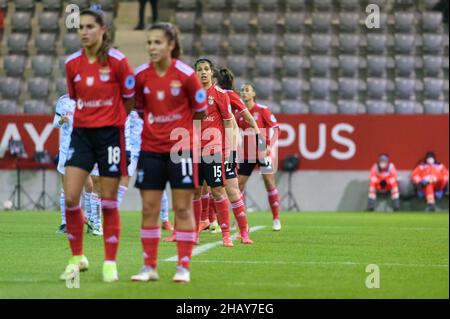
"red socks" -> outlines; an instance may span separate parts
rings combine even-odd
[[[233,212],[239,228],[241,234],[247,231],[247,227],[246,210],[245,205],[242,199],[242,198],[237,201],[231,203]]]
[[[156,269],[157,265],[157,261],[158,249],[159,241],[161,237],[161,231],[160,227],[141,227],[141,239],[143,250],[144,263],[146,266],[150,266]]]
[[[201,196],[202,208],[201,219],[202,221],[207,220],[209,216],[208,217],[209,209],[209,200],[210,198],[209,193],[205,195],[203,195]]]
[[[273,219],[279,219],[279,197],[277,189],[276,188],[268,192],[268,198],[270,206],[272,211],[273,217]]]
[[[183,267],[189,269],[192,252],[193,245],[196,240],[197,236],[197,232],[194,230],[182,230],[176,229],[176,239],[178,254],[178,265]]]
[[[216,219],[216,209],[213,196],[211,195],[213,194],[209,194],[209,210],[208,212],[210,223],[213,223]]]
[[[117,200],[113,199],[105,199],[105,198],[101,200],[102,211],[103,213],[103,229],[104,233],[103,235],[105,255],[105,261],[115,261],[117,256],[120,234],[120,217],[119,213]]]
[[[219,201],[215,201],[215,205],[217,210],[217,218],[219,223],[222,230],[222,236],[227,235],[229,235],[230,231],[230,223],[229,206],[229,202],[227,197],[225,197]]]
[[[84,221],[84,217],[80,205],[70,208],[66,206],[65,208],[67,229],[67,237],[69,240],[70,247],[72,252],[72,256],[79,256],[83,255],[83,243]]]
[[[193,202],[193,207],[195,220],[196,228],[197,232],[199,230],[199,226],[202,213],[202,201],[199,197],[199,199],[194,199]]]

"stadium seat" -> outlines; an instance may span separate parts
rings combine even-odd
[[[241,89],[242,85],[248,82],[248,79],[244,77],[240,77],[236,76],[234,80],[235,88],[238,92]]]
[[[282,67],[284,71],[287,76],[295,77],[300,75],[302,73],[302,69],[305,68],[309,67],[309,62],[307,58],[305,57],[300,56],[296,55],[284,55],[282,58]]]
[[[233,31],[237,33],[243,33],[247,32],[249,28],[250,14],[249,12],[235,12],[237,13],[232,13],[230,16],[230,26]]]
[[[283,43],[284,43],[283,47],[286,53],[291,54],[300,54],[303,50],[303,49],[305,42],[305,37],[301,34],[285,34],[283,37]]]
[[[369,33],[366,38],[367,40],[367,52],[370,54],[384,54],[387,48],[387,37],[385,34]]]
[[[101,5],[103,11],[108,12],[110,12],[114,14],[114,16],[115,18],[116,14],[118,7],[118,2],[120,1],[114,0],[95,0],[94,3]]]
[[[356,11],[360,8],[360,1],[358,0],[340,0],[339,2],[340,10],[341,12]]]
[[[331,92],[336,90],[336,88],[337,84],[332,80],[328,78],[323,78],[313,77],[311,78],[310,79],[310,96],[314,99],[326,99],[330,96]]]
[[[261,10],[264,11],[273,11],[273,12],[277,11],[278,3],[277,1],[271,0],[259,0],[258,2]]]
[[[313,2],[313,10],[324,11],[331,11],[333,8],[333,0],[316,0],[314,1]]]
[[[369,77],[366,82],[367,92],[368,97],[372,99],[383,99],[386,95],[387,91],[390,89],[390,85],[389,81],[385,78],[373,78]]]
[[[276,114],[281,113],[281,108],[280,104],[277,103],[271,100],[265,100],[259,99],[258,102],[259,105],[267,106],[272,113]]]
[[[403,32],[408,33],[413,31],[414,29],[415,23],[416,17],[415,19],[415,14],[412,12],[395,12],[394,15],[394,27],[397,32]]]
[[[394,35],[395,41],[395,51],[400,54],[410,54],[414,53],[415,49],[415,36],[417,35],[411,34],[404,34],[398,33]]]
[[[195,0],[178,0],[177,6],[177,10],[186,11],[195,11],[197,7],[197,1]]]
[[[302,32],[303,31],[305,16],[306,15],[302,12],[287,12],[285,15],[284,19],[285,27],[287,31],[287,32],[292,33]]]
[[[56,53],[56,38],[55,34],[47,33],[40,33],[42,34],[37,34],[35,40],[35,44],[37,51],[38,54],[55,55]]]
[[[73,33],[68,33],[64,35],[63,40],[62,42],[65,53],[67,55],[71,54],[77,51],[82,48],[81,42],[78,35]]]
[[[31,31],[31,21],[32,17],[30,12],[14,12],[11,17],[11,28],[12,32],[16,33],[25,33],[29,35]]]
[[[275,70],[279,65],[276,57],[275,57],[271,55],[259,55],[255,57],[255,70],[257,75],[260,76],[272,76]]]
[[[183,50],[183,54],[188,54],[188,55],[192,54],[193,50],[194,41],[194,37],[193,33],[183,33],[180,37],[180,43]]]
[[[327,76],[330,72],[332,67],[334,67],[333,62],[334,61],[332,57],[325,55],[311,55],[310,58],[310,70],[312,75],[315,76]]]
[[[330,50],[332,45],[332,36],[328,34],[313,33],[311,37],[311,48],[313,52],[321,54],[325,54],[329,53]]]
[[[424,113],[427,114],[439,114],[448,113],[448,103],[447,106],[447,111],[446,113],[445,106],[446,108],[446,103],[442,101],[430,100],[425,100],[423,101]]]
[[[347,100],[353,99],[357,97],[358,96],[358,92],[360,89],[360,80],[356,78],[346,78],[342,77],[338,79],[338,92],[340,97]]]
[[[278,89],[276,81],[272,78],[262,77],[255,77],[253,80],[255,87],[257,98],[264,99],[270,99],[273,95],[274,91]]]
[[[52,56],[42,55],[36,55],[31,58],[31,63],[34,77],[51,77],[53,71],[53,67],[54,59]]]
[[[308,105],[297,100],[282,100],[280,104],[282,112],[282,113],[287,114],[305,114],[309,113],[309,110]]]
[[[256,39],[256,47],[259,53],[264,54],[272,54],[277,44],[277,38],[276,34],[257,34]]]
[[[231,1],[233,11],[239,12],[240,11],[250,11],[251,7],[252,7],[251,0],[233,0],[235,1]],[[234,12],[231,14],[233,15],[236,13]]]
[[[297,99],[301,96],[301,92],[305,89],[305,83],[301,80],[297,78],[289,77],[287,77],[282,79],[282,87],[283,97],[286,99]]]
[[[56,81],[56,92],[55,92],[58,97],[59,97],[67,93],[66,78],[64,77],[62,78],[58,78]]]
[[[437,54],[443,50],[443,38],[441,34],[425,33],[422,36],[422,46],[423,52],[430,54]]]
[[[203,53],[206,54],[210,54],[217,55],[221,50],[222,38],[220,34],[214,34],[210,33],[212,34],[203,34],[201,38],[201,44],[203,49]]]
[[[208,0],[207,3],[207,10],[214,11],[224,11],[227,7],[227,1],[225,0]]]
[[[57,12],[59,15],[61,12],[61,10],[63,6],[63,4],[61,0],[42,0],[42,3],[44,11],[48,11]]]
[[[414,56],[402,55],[396,55],[395,58],[395,66],[396,74],[399,76],[404,77],[408,77],[414,74],[416,62],[416,60]]]
[[[367,72],[369,76],[374,77],[380,77],[386,74],[386,72],[388,65],[388,57],[384,55],[367,55],[366,59],[367,63]]]
[[[407,78],[406,78],[399,77],[395,78],[395,89],[396,97],[403,100],[410,99],[414,97],[415,95],[417,85],[418,87],[418,83],[415,79],[411,79]]]
[[[442,12],[433,11],[429,11],[427,12],[423,12],[422,15],[422,32],[435,32],[437,33],[441,28],[442,30],[442,25],[443,17]]]
[[[176,12],[175,17],[175,23],[179,28],[181,32],[193,32],[195,28],[196,22],[196,16],[195,12]]]
[[[277,12],[261,12],[257,14],[257,21],[259,30],[265,33],[275,33],[277,28],[277,24],[278,18]]]
[[[28,93],[30,94],[31,98],[36,99],[45,99],[48,97],[50,90],[50,82],[47,78],[37,77],[32,77],[28,79],[27,84]]]
[[[440,0],[422,0],[423,6],[427,9],[432,9],[436,6],[439,1]]]
[[[65,76],[66,74],[65,61],[67,58],[67,56],[62,56],[58,57],[58,67],[59,73],[61,76]]]
[[[361,41],[359,34],[343,33],[342,32],[339,36],[339,49],[342,53],[347,54],[357,54],[359,50],[360,41]]]
[[[18,112],[18,107],[15,101],[16,100],[7,100],[1,99],[0,102],[0,114],[4,115],[11,114],[17,114]]]
[[[344,11],[339,13],[339,27],[342,33],[343,32],[347,32],[355,34],[358,30],[360,21],[360,17],[358,12],[350,12]]]
[[[424,77],[426,78],[423,78],[423,90],[424,96],[428,99],[433,100],[437,100],[442,97],[444,89],[444,79]]]
[[[213,33],[217,33],[223,30],[223,27],[222,22],[224,19],[224,13],[222,12],[203,12],[202,19],[202,26],[205,30],[205,31]]]
[[[17,55],[9,55],[3,58],[3,65],[5,70],[8,77],[22,77],[25,70],[26,64],[26,58],[25,56]]]
[[[443,67],[443,60],[442,56],[424,55],[423,58],[423,66],[424,74],[427,76],[436,77],[440,74],[441,74]]]
[[[317,32],[326,32],[330,30],[332,26],[332,15],[331,13],[323,12],[313,12],[312,15],[312,28]]]
[[[228,39],[228,43],[229,47],[231,50],[232,54],[244,54],[247,52],[249,45],[249,35],[246,33],[242,34],[233,34],[229,35]]]
[[[305,0],[286,0],[286,7],[288,11],[304,11],[305,7]]]
[[[309,103],[309,109],[311,114],[324,114],[322,115],[329,114],[335,114],[339,111],[338,110],[336,105],[329,101],[323,100],[310,100]]]
[[[26,100],[24,104],[24,113],[27,114],[42,114],[49,113],[49,108],[47,108],[46,104],[44,101],[38,100]]]
[[[52,33],[59,34],[59,14],[55,12],[43,12],[39,14],[39,29],[41,33]]]
[[[358,56],[350,55],[341,55],[338,57],[339,63],[339,67],[341,75],[346,76],[354,76],[358,73],[360,61],[360,59]]]
[[[0,0],[0,10],[2,10],[5,14],[5,15],[7,14],[8,6],[8,0]]]
[[[338,109],[338,113],[343,114],[362,114],[367,113],[363,104],[357,101],[351,100],[338,100],[337,105]]]
[[[26,55],[27,55],[28,51],[28,35],[20,33],[12,33],[8,36],[7,41],[7,45],[9,54]]]
[[[182,61],[193,68],[195,63],[196,59],[194,56],[183,54],[182,59]]]
[[[226,65],[231,69],[235,76],[241,77],[242,76],[246,76],[247,74],[247,69],[249,65],[249,58],[245,55],[228,55],[226,59]]]
[[[31,13],[33,13],[35,8],[35,1],[33,0],[14,0],[14,3],[16,12],[21,11],[25,11]]]
[[[21,80],[17,78],[9,77],[5,77],[7,78],[2,78],[0,82],[0,91],[3,99],[19,100],[18,99],[21,93]]]
[[[394,109],[393,105],[389,102],[380,100],[367,100],[366,103],[367,114],[373,114],[371,115],[380,114],[390,114],[394,113]]]
[[[396,100],[394,104],[396,114],[421,114],[423,113],[423,109],[421,105],[415,101],[405,100]]]

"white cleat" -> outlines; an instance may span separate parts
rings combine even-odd
[[[75,279],[75,278],[79,276],[80,270],[78,265],[76,264],[70,264],[66,266],[65,270],[60,276],[60,280],[66,281]]]
[[[92,231],[92,235],[97,236],[103,236],[103,230],[101,225],[99,226],[94,226],[93,230]]]
[[[143,266],[138,274],[131,277],[132,282],[140,282],[155,281],[159,280],[159,276],[157,270],[150,266]]]
[[[177,266],[176,269],[176,273],[173,278],[173,281],[176,282],[185,283],[190,282],[190,273],[188,269],[184,267],[180,266]]]
[[[281,229],[281,224],[279,219],[275,219],[274,218],[273,223],[272,229],[275,231],[280,231]]]
[[[103,265],[103,281],[106,282],[110,283],[118,281],[118,275],[117,266],[115,262],[107,261],[105,261]]]

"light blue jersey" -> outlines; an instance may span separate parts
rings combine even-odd
[[[63,95],[57,100],[55,108],[55,116],[53,122],[53,126],[60,129],[60,139],[59,152],[66,155],[69,148],[70,143],[71,139],[71,135],[73,128],[73,117],[76,105],[75,101],[71,100],[68,95]],[[62,116],[69,116],[69,121],[61,125],[58,123]]]
[[[131,154],[131,158],[138,158],[140,153],[141,145],[141,135],[143,128],[143,120],[141,119],[136,111],[131,111],[128,116],[125,125],[125,139],[126,151],[129,151]]]

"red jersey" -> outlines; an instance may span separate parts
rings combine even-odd
[[[386,169],[382,170],[381,170],[377,164],[376,162],[372,167],[370,173],[370,178],[371,182],[378,183],[383,180],[389,180],[393,179],[396,180],[398,176],[398,174],[395,166],[393,163],[389,163]]]
[[[244,103],[236,92],[232,90],[225,90],[230,100],[231,108],[233,113],[236,118],[238,118],[239,115],[246,110]]]
[[[144,113],[144,126],[142,134],[142,144],[141,149],[147,152],[170,153],[175,144],[184,150],[188,149],[192,149],[193,137],[193,123],[194,113],[206,110],[206,93],[201,84],[193,69],[181,61],[176,59],[172,59],[172,63],[164,76],[159,76],[151,63],[147,63],[140,66],[135,70],[136,82],[136,107],[138,111]]]
[[[278,128],[278,124],[276,119],[267,106],[261,105],[255,103],[252,108],[249,109],[250,114],[252,115],[254,119],[261,131],[261,134],[265,139],[267,145],[271,144],[270,142],[269,129],[274,129]],[[237,122],[238,126],[242,129],[244,134],[243,139],[244,159],[254,159],[256,155],[256,138],[253,130],[241,113],[237,118]]]
[[[68,93],[71,99],[75,100],[77,104],[74,115],[74,127],[96,127],[113,126],[120,127],[124,125],[127,116],[124,104],[122,98],[130,98],[134,96],[135,79],[131,68],[125,55],[116,49],[109,49],[108,54],[108,62],[106,67],[102,66],[98,60],[90,64],[83,48],[68,57],[65,62]]]
[[[233,117],[231,110],[230,100],[227,93],[219,87],[212,85],[207,91],[207,104],[208,102],[207,116],[202,121],[201,125],[202,139],[201,138],[202,155],[211,155],[225,150],[225,133],[224,120],[231,120]]]
[[[436,163],[432,165],[425,163],[420,163],[414,170],[411,175],[411,179],[415,184],[419,184],[423,179],[425,179],[432,183],[442,182],[447,183],[449,179],[449,174],[448,170],[444,165],[440,163]]]

